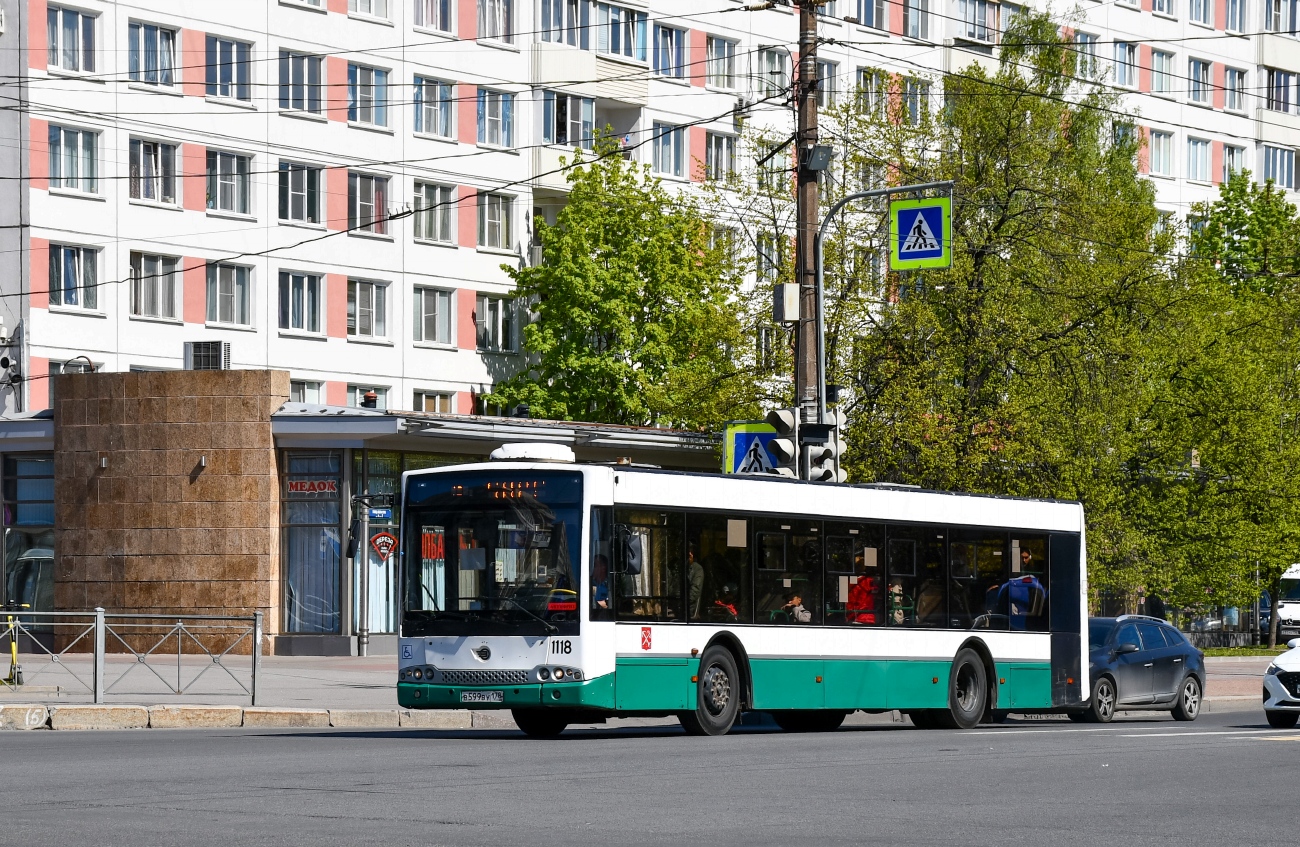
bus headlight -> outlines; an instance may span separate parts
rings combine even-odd
[[[581,671],[575,669],[575,670],[570,671],[570,677],[575,680],[578,680],[582,678]]]
[[[550,672],[547,668],[543,667],[538,669],[538,676],[540,680],[545,681],[550,678]]]
[[[412,676],[417,680],[421,679],[423,675],[421,669],[418,668],[412,672]]]
[[[556,680],[564,679],[565,672],[563,668],[558,667],[553,670],[553,675]]]

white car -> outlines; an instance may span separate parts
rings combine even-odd
[[[1300,637],[1287,642],[1288,650],[1276,657],[1268,667],[1264,676],[1263,687],[1264,708],[1269,725],[1278,728],[1293,728],[1300,719]]]

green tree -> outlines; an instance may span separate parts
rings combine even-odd
[[[714,244],[713,228],[688,198],[671,194],[641,166],[624,159],[613,140],[601,139],[592,158],[578,157],[568,172],[569,195],[553,227],[537,222],[543,257],[541,266],[506,270],[514,280],[518,296],[535,314],[522,332],[528,367],[520,374],[499,384],[486,400],[507,405],[527,402],[533,414],[549,418],[637,425],[661,424],[692,429],[715,428],[728,418],[755,414],[751,372],[737,365],[733,352],[744,346],[740,320],[736,318],[737,270],[722,247]]]

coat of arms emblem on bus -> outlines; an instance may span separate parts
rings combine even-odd
[[[650,650],[652,643],[651,627],[641,627],[641,646],[643,650]]]

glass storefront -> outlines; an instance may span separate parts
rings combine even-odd
[[[3,601],[12,604],[26,605],[34,611],[50,611],[54,609],[54,486],[53,457],[49,454],[16,454],[5,457],[3,463],[3,505],[4,539]]]
[[[343,486],[342,473],[342,451],[286,451],[283,481],[282,523],[285,570],[285,631],[292,633],[337,634],[341,624],[341,586],[342,534],[340,530]]]

